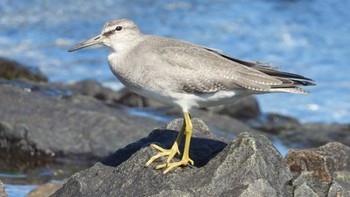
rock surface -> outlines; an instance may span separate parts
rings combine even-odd
[[[114,91],[109,88],[104,87],[96,81],[92,80],[84,80],[62,87],[68,89],[78,94],[92,97],[105,102],[110,105],[120,105],[124,106],[141,108],[151,106],[157,106],[156,102],[151,102],[151,100],[144,97],[138,95],[124,88],[119,91]]]
[[[350,146],[350,124],[334,124],[314,123],[310,123],[302,124],[294,118],[278,114],[266,114],[257,119],[255,119],[244,122],[254,129],[262,131],[273,134],[279,137],[287,146],[297,148],[309,148],[318,147],[326,144],[327,143],[336,141],[344,144]]]
[[[330,183],[332,181],[333,173],[339,171],[350,170],[350,147],[337,142],[332,142],[320,147],[316,149],[304,150],[297,150],[291,149],[287,154],[285,159],[288,164],[293,172],[297,172],[308,171],[313,172],[322,182],[326,182]]]
[[[311,123],[307,123],[293,128],[280,130],[278,135],[283,138],[289,141],[289,144],[299,144],[300,147],[304,147],[309,148],[321,146],[327,143],[336,141],[344,144],[350,147],[350,124],[329,124]]]
[[[203,122],[197,119],[193,119],[194,131],[194,137],[191,143],[190,157],[195,161],[195,165],[191,167],[178,168],[165,175],[161,171],[153,168],[156,164],[146,168],[144,165],[149,158],[157,152],[148,145],[153,142],[169,148],[176,137],[176,133],[172,130],[177,130],[183,122],[180,118],[168,124],[166,129],[153,131],[150,135],[118,151],[101,162],[88,169],[75,174],[53,196],[178,196],[275,196],[291,196],[292,188],[289,184],[292,178],[288,165],[284,163],[282,157],[265,136],[242,133],[235,139],[227,144],[212,134]]]
[[[148,167],[144,167],[145,162],[157,152],[150,147],[149,143],[156,143],[164,147],[170,147],[175,138],[177,133],[173,131],[180,129],[182,122],[181,118],[171,122],[163,130],[154,130],[149,136],[129,145],[91,167],[72,176],[53,196],[111,196],[115,195],[128,196],[265,196],[350,196],[350,147],[337,142],[329,143],[316,149],[302,150],[291,150],[284,159],[265,136],[245,133],[241,133],[232,141],[215,136],[200,119],[193,119],[194,131],[194,137],[191,143],[190,157],[195,161],[195,165],[176,169],[165,175],[159,170],[152,168],[159,164],[165,162],[165,158]]]
[[[121,148],[129,143],[145,136],[153,129],[162,123],[149,118],[132,116],[125,110],[121,108],[112,108],[93,98],[74,94],[66,90],[62,90],[48,86],[39,85],[22,82],[18,82],[0,81],[1,102],[0,103],[0,147],[4,150],[9,152],[16,151],[19,155],[22,151],[24,155],[72,156],[85,156],[88,158],[102,158],[113,152],[117,148]]]
[[[295,189],[294,196],[350,196],[350,147],[337,142],[332,142],[318,148],[306,150],[290,150],[287,154],[285,160],[286,161],[297,178],[292,182]]]
[[[348,171],[338,171],[334,173],[333,179],[330,187],[328,192],[328,196],[350,196],[350,171],[348,168]]]
[[[7,59],[0,57],[0,78],[2,78],[10,80],[19,79],[37,82],[47,82],[47,77],[43,75],[40,71],[34,68],[30,68],[22,65],[17,62]]]

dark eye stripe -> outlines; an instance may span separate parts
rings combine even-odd
[[[114,33],[114,30],[113,30],[111,31],[110,31],[103,33],[103,36],[109,37],[108,36]]]

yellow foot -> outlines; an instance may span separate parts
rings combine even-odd
[[[183,166],[189,165],[187,164],[190,163],[192,165],[194,165],[193,159],[192,161],[189,157],[183,157],[181,161],[172,163],[162,164],[157,166],[156,169],[158,169],[165,168],[166,166],[166,170],[162,173],[164,174],[168,173],[171,170],[176,167]]]
[[[162,173],[166,174],[167,173],[174,168],[180,166],[186,166],[189,162],[192,166],[194,164],[193,160],[192,160],[187,156],[183,156],[181,161],[177,162],[170,163],[176,154],[180,154],[177,143],[174,143],[171,149],[164,149],[157,145],[153,144],[151,144],[151,146],[159,151],[160,153],[150,158],[148,162],[147,161],[146,166],[148,166],[153,162],[159,158],[161,157],[168,156],[167,160],[165,164],[161,164],[157,166],[156,165],[156,169],[166,168],[166,170]]]
[[[149,160],[146,164],[146,166],[148,166],[153,162],[159,158],[162,157],[168,156],[167,161],[166,163],[169,164],[172,159],[173,159],[176,154],[179,154],[180,156],[180,151],[179,151],[177,143],[175,142],[171,148],[172,149],[164,149],[159,146],[155,144],[151,144],[151,148],[152,147],[160,152],[159,153],[149,159]],[[158,166],[157,167],[158,169]]]

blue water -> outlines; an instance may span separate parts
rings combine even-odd
[[[14,0],[1,0],[0,5],[0,56],[11,58],[31,66],[37,67],[49,76],[50,80],[68,83],[87,78],[97,79],[106,85],[118,88],[122,85],[113,77],[107,65],[106,57],[108,52],[107,48],[87,49],[72,53],[65,51],[72,45],[98,34],[106,21],[118,18],[129,18],[134,20],[145,33],[162,35],[197,43],[221,50],[233,56],[246,59],[264,61],[279,66],[283,71],[295,72],[309,77],[315,80],[319,86],[307,88],[313,93],[308,95],[274,94],[258,96],[263,112],[275,112],[297,117],[301,122],[333,122],[348,123],[350,119],[350,79],[348,75],[350,71],[350,25],[348,21],[350,17],[350,1],[334,0],[321,1],[311,0],[259,0],[253,1],[239,0],[201,1],[197,0],[187,1],[158,1],[152,0],[140,1],[132,0],[70,1],[66,0],[54,1],[34,0],[30,1]]]
[[[21,185],[9,184],[5,184],[5,191],[7,192],[8,196],[9,197],[23,197],[27,196],[28,193],[36,188],[38,186],[32,185]]]

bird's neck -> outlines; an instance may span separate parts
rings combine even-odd
[[[113,44],[109,47],[111,48],[113,52],[117,52],[118,54],[127,53],[143,40],[143,36],[131,36],[126,39],[120,40],[117,42],[113,42]]]

